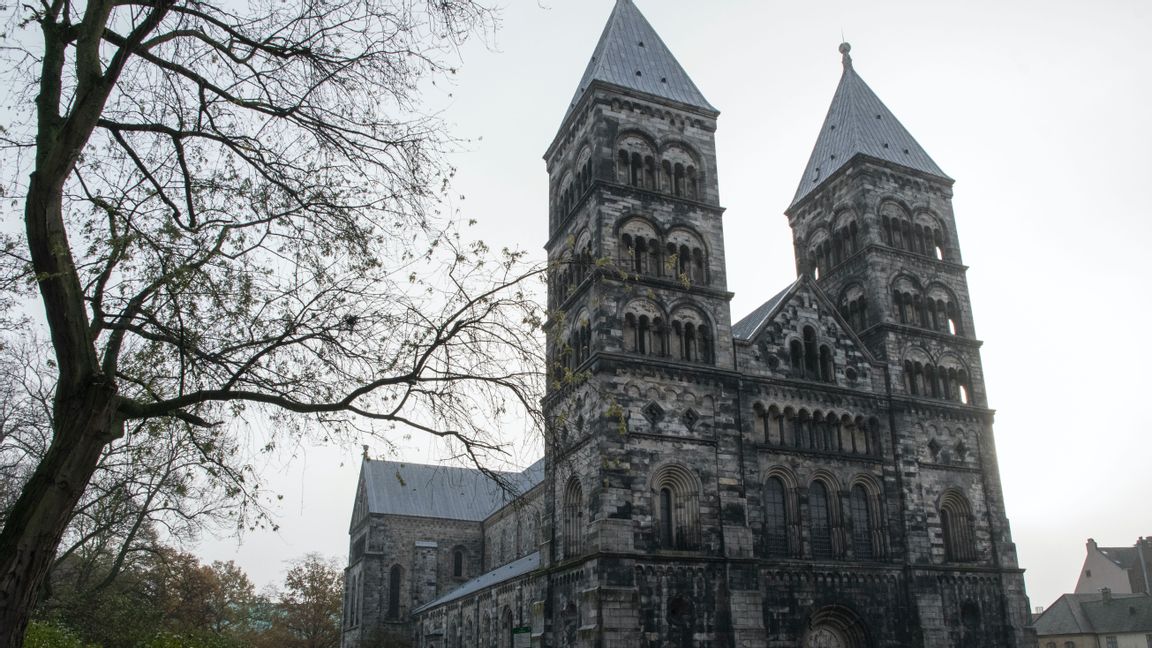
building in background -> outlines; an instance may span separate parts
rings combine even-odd
[[[1115,594],[1152,593],[1152,537],[1140,537],[1133,547],[1099,547],[1094,539],[1089,538],[1086,545],[1086,557],[1075,590],[1077,594],[1097,593],[1106,588]]]
[[[1043,612],[1035,622],[1039,648],[1152,648],[1152,597],[1145,593],[1131,594],[1114,593],[1105,587],[1101,592],[1065,594]]]
[[[542,471],[522,476],[526,495],[511,502],[487,496],[476,472],[365,462],[351,530],[343,648],[391,645],[379,638],[408,632],[421,648],[801,646],[808,648],[1019,648],[1032,645],[1027,600],[1003,502],[988,402],[951,197],[953,183],[857,74],[846,43],[841,46],[844,71],[787,216],[792,229],[798,277],[735,324],[730,313],[715,137],[719,116],[631,0],[618,1],[545,159],[550,183],[548,256],[554,270],[549,282],[547,433]],[[757,63],[735,61],[753,78]]]

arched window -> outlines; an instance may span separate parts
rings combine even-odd
[[[662,487],[659,492],[659,533],[661,546],[668,548],[676,546],[675,539],[676,531],[674,521],[674,512],[672,491],[670,487]]]
[[[652,345],[651,342],[651,321],[647,315],[642,315],[638,318],[637,331],[636,351],[641,354],[650,354]]]
[[[816,480],[809,486],[809,526],[812,557],[817,558],[833,558],[832,530],[832,511],[828,489],[822,481]]]
[[[565,490],[564,499],[564,543],[565,555],[569,557],[576,556],[581,552],[584,527],[584,504],[581,485],[578,479],[574,477],[569,480]]]
[[[670,329],[672,345],[669,354],[681,360],[693,362],[714,363],[714,346],[710,330],[704,319],[695,310],[683,308],[675,312]]]
[[[661,469],[654,477],[652,484],[652,492],[658,545],[662,548],[669,549],[693,550],[699,547],[699,483],[695,476],[683,467],[672,465]]]
[[[630,177],[630,157],[627,151],[623,150],[619,150],[617,158],[617,182],[628,185]]]
[[[797,377],[804,377],[803,347],[802,343],[798,340],[793,339],[789,345],[789,360],[793,375]]]
[[[394,564],[391,568],[389,574],[388,590],[389,594],[388,598],[387,615],[389,619],[399,619],[400,615],[402,568],[399,564]]]
[[[826,345],[820,346],[820,379],[825,382],[835,382],[835,373],[833,359],[830,348]]]
[[[873,517],[871,503],[872,499],[863,485],[857,483],[850,492],[850,505],[852,520],[852,544],[854,558],[862,560],[872,560],[876,555],[874,540],[875,523]]]
[[[765,500],[765,547],[769,556],[780,557],[789,555],[788,534],[789,525],[787,503],[787,490],[783,481],[778,477],[770,477],[766,483],[764,496]]]
[[[950,562],[970,562],[976,560],[976,553],[973,520],[970,506],[966,498],[957,491],[953,490],[946,493],[941,500],[940,511],[941,532],[943,537],[946,560]]]
[[[465,575],[465,553],[463,548],[458,547],[453,550],[452,559],[452,574],[454,578],[463,578]]]
[[[805,326],[803,330],[804,352],[804,372],[805,376],[811,379],[815,379],[819,375],[818,358],[818,352],[815,329],[810,326]]]

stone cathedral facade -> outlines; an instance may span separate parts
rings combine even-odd
[[[719,117],[631,0],[619,0],[545,158],[550,181],[548,256],[556,268],[549,285],[547,438],[545,459],[513,479],[523,494],[509,500],[474,471],[365,460],[353,515],[344,620],[344,648],[401,645],[428,647],[596,647],[1017,648],[1031,645],[1027,600],[1002,498],[988,401],[951,199],[953,184],[858,75],[843,44],[844,72],[791,206],[784,211],[792,228],[798,279],[735,324],[731,319],[714,135]]]

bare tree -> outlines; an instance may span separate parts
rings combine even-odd
[[[394,426],[454,438],[472,459],[499,446],[491,432],[513,407],[537,414],[540,318],[517,253],[492,254],[484,245],[467,243],[438,210],[436,198],[452,175],[439,156],[444,141],[438,121],[418,113],[421,80],[448,70],[442,62],[465,37],[494,25],[488,9],[466,0],[253,0],[250,4],[161,0],[42,0],[7,7],[19,32],[16,74],[26,73],[36,98],[27,120],[6,128],[7,163],[29,178],[16,184],[23,197],[24,235],[4,242],[5,259],[36,287],[54,354],[51,442],[6,517],[0,537],[0,648],[19,646],[31,603],[101,457],[132,421],[168,420],[207,430],[253,408],[266,412],[288,433],[318,421],[334,434],[351,427],[381,433]]]

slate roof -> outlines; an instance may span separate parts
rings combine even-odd
[[[413,614],[442,605],[531,572],[538,568],[540,564],[540,555],[538,551],[490,571],[466,582],[456,589],[413,611]]]
[[[948,180],[948,176],[938,166],[855,71],[849,54],[850,46],[846,43],[841,45],[844,61],[844,71],[792,204],[798,203],[823,182],[857,155],[864,155],[896,164]]]
[[[1139,561],[1136,547],[1097,547],[1098,552],[1118,566],[1127,569],[1131,569],[1139,567]]]
[[[581,99],[584,93],[593,82],[599,81],[675,101],[712,112],[718,112],[705,98],[659,36],[631,0],[618,0],[607,23],[577,90],[565,114],[565,120]]]
[[[1041,636],[1093,634],[1152,633],[1152,596],[1145,594],[1111,594],[1111,601],[1104,601],[1101,593],[1087,594],[1065,594],[1041,614],[1034,624],[1037,634]]]
[[[742,340],[749,340],[772,313],[775,308],[800,281],[798,279],[735,324],[731,330],[734,338]]]
[[[515,493],[510,493],[478,469],[439,465],[430,465],[387,461],[365,460],[362,465],[362,477],[365,481],[368,513],[374,513],[473,521],[482,521],[497,510],[541,482],[544,474],[544,461],[542,459],[520,473],[499,473],[513,485]]]

